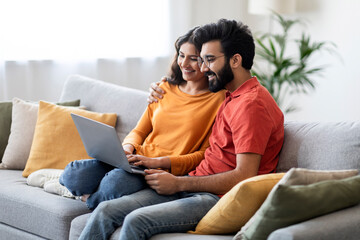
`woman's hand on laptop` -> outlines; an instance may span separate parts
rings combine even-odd
[[[130,144],[127,144],[123,145],[123,148],[126,155],[131,154],[134,152],[134,146]]]
[[[134,165],[135,166],[143,166],[150,169],[160,168],[165,169],[170,169],[170,158],[168,157],[160,157],[152,158],[140,155],[132,154],[127,155],[127,156],[129,163]]]

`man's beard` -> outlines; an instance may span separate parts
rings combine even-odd
[[[234,77],[234,76],[229,63],[226,63],[224,67],[220,70],[218,74],[213,73],[215,72],[210,71],[206,72],[205,75],[206,76],[214,75],[215,77],[213,80],[209,81],[209,90],[212,92],[217,92],[223,89],[225,89],[226,84],[232,81]]]

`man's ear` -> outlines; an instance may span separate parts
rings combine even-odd
[[[235,54],[231,57],[230,62],[230,66],[233,68],[237,68],[242,66],[242,58],[240,54]]]

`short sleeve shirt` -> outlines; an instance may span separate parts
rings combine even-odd
[[[270,94],[258,81],[255,76],[244,83],[232,93],[226,92],[226,98],[218,112],[209,141],[210,146],[205,152],[205,158],[194,171],[190,172],[190,175],[197,176],[210,175],[232,170],[236,167],[236,154],[247,153],[254,153],[262,155],[260,164],[258,174],[262,174],[275,172],[276,166],[278,162],[278,156],[283,143],[284,135],[284,118],[283,114]]]

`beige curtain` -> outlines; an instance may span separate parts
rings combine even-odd
[[[67,77],[72,74],[79,74],[104,81],[147,91],[151,82],[157,81],[168,72],[170,57],[159,57],[157,58],[149,58],[145,59],[139,58],[127,58],[115,60],[101,60],[74,62],[46,61],[7,61],[0,63],[0,101],[10,100],[14,97],[18,97],[27,100],[35,100],[57,101],[60,95],[62,87]]]
[[[41,100],[56,101],[60,95],[63,84],[69,74],[79,74],[117,84],[147,91],[151,82],[157,81],[168,72],[169,66],[173,58],[175,40],[194,26],[214,21],[222,17],[237,18],[247,1],[226,0],[226,7],[221,1],[213,0],[184,0],[178,1],[168,0],[168,10],[160,9],[168,15],[168,28],[153,25],[151,32],[146,25],[134,26],[134,20],[143,17],[138,12],[133,14],[133,18],[127,19],[125,23],[127,27],[132,26],[142,34],[141,38],[128,35],[120,23],[113,31],[124,33],[123,37],[139,41],[146,47],[142,54],[147,56],[146,49],[152,50],[155,45],[148,42],[154,39],[158,42],[168,39],[165,47],[169,50],[167,55],[162,57],[126,58],[107,58],[97,59],[93,57],[88,60],[81,60],[75,51],[73,55],[77,60],[50,60],[27,61],[15,59],[15,61],[1,61],[2,57],[0,53],[0,101],[11,100],[14,96],[28,100]],[[98,24],[91,15],[86,15],[90,23],[82,20],[86,29],[90,31],[92,25]],[[73,32],[65,40],[77,42],[78,32]],[[107,43],[106,39],[94,44],[94,50]],[[73,11],[68,13],[68,19],[72,15],[81,14]],[[55,22],[55,27],[62,24],[58,18]],[[117,1],[106,0],[101,6],[106,6],[105,3]],[[3,26],[8,26],[12,22],[3,22]],[[84,32],[83,28],[79,25],[79,32]],[[51,28],[50,33],[59,34]],[[97,10],[93,6],[94,16]],[[32,34],[31,39],[38,35]],[[153,15],[156,9],[151,9]],[[84,0],[84,7],[88,6]],[[36,0],[34,3],[43,0]],[[70,21],[65,17],[66,22]],[[149,21],[148,18],[142,21]],[[26,41],[27,37],[21,40]],[[54,42],[54,46],[59,43]]]
[[[167,73],[169,64],[172,58],[173,46],[169,39],[169,11],[168,0],[159,0],[155,1],[141,0],[122,1],[114,0],[93,1],[79,0],[75,1],[67,0],[56,0],[52,1],[42,0],[16,0],[12,1],[1,1],[0,6],[0,101],[11,100],[14,96],[27,100],[41,100],[56,101],[60,95],[63,84],[67,77],[72,74],[79,74],[104,81],[135,88],[147,91],[150,83],[158,80]]]

